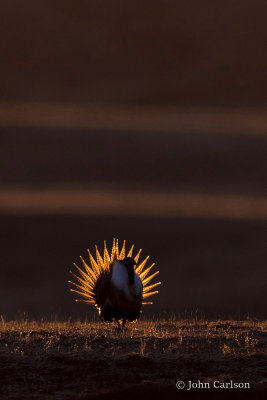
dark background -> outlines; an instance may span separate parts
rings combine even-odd
[[[174,313],[180,316],[200,315],[210,318],[245,317],[249,314],[258,318],[266,318],[266,212],[253,217],[253,202],[251,207],[252,216],[237,218],[230,210],[228,216],[206,214],[190,217],[186,214],[172,215],[161,216],[112,214],[109,210],[81,215],[80,211],[48,212],[37,208],[32,190],[47,189],[59,193],[66,188],[74,192],[104,190],[112,195],[118,192],[181,193],[196,195],[236,196],[266,200],[266,154],[267,59],[266,52],[267,32],[266,21],[267,5],[265,1],[134,1],[101,1],[63,0],[22,2],[9,0],[0,3],[0,195],[8,190],[18,207],[1,206],[0,314],[7,318],[19,317],[25,312],[31,318],[48,317],[77,318],[92,315],[87,306],[74,303],[67,282],[72,263],[97,243],[101,249],[104,238],[111,245],[112,237],[118,237],[143,249],[144,256],[149,254],[160,271],[162,286],[153,306],[145,310],[145,315],[166,316]],[[35,211],[21,211],[19,193],[26,194],[35,205]]]
[[[28,0],[26,4],[13,0],[1,2],[0,24],[1,46],[1,99],[6,100],[86,101],[101,104],[105,103],[195,106],[266,106],[266,71],[267,67],[266,46],[266,1],[230,1],[194,0],[136,1],[125,4],[123,0],[108,1],[62,0],[38,1]]]

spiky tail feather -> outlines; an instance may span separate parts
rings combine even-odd
[[[160,272],[157,271],[151,275],[148,274],[154,266],[154,263],[147,267],[145,266],[150,256],[148,256],[140,263],[138,263],[142,249],[139,249],[134,258],[133,255],[134,245],[131,245],[130,250],[126,254],[125,245],[125,241],[124,239],[122,247],[119,251],[119,240],[114,238],[112,248],[110,254],[107,249],[106,242],[104,240],[104,245],[103,258],[100,254],[96,245],[95,248],[96,254],[95,259],[88,249],[88,256],[89,254],[90,266],[86,263],[82,257],[80,256],[84,269],[83,271],[75,262],[74,265],[80,275],[79,277],[71,271],[70,272],[77,280],[79,284],[69,281],[67,281],[76,287],[70,290],[80,295],[83,298],[75,300],[77,301],[95,305],[100,312],[101,304],[101,300],[98,295],[98,287],[102,281],[109,277],[111,273],[110,266],[114,261],[123,259],[126,257],[133,257],[136,262],[135,271],[138,274],[142,281],[143,287],[143,300],[153,295],[158,293],[158,291],[150,291],[162,283],[158,282],[149,286],[146,285]],[[142,305],[154,304],[151,302],[143,301]]]

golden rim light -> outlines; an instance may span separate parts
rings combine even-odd
[[[151,285],[147,286],[150,281],[160,272],[158,271],[148,276],[149,273],[155,264],[154,262],[149,266],[145,268],[147,262],[150,256],[147,256],[139,265],[138,262],[142,249],[139,250],[134,258],[133,253],[134,245],[132,245],[126,256],[125,245],[125,239],[120,251],[119,248],[118,239],[113,239],[111,254],[107,251],[106,241],[104,241],[104,245],[103,258],[100,254],[96,245],[95,244],[96,258],[93,257],[89,250],[88,251],[91,266],[88,265],[80,255],[80,258],[84,267],[83,271],[75,262],[74,265],[79,272],[80,276],[75,275],[71,270],[70,272],[77,280],[80,284],[75,283],[71,281],[67,281],[77,288],[70,291],[77,293],[83,297],[83,299],[74,301],[78,301],[97,306],[95,299],[94,288],[98,279],[102,275],[106,275],[110,273],[110,265],[116,260],[121,260],[126,257],[133,257],[136,263],[135,272],[138,274],[142,281],[143,287],[143,300],[153,295],[158,293],[158,291],[150,291],[162,283],[158,282]],[[142,301],[142,305],[154,304],[151,302]]]

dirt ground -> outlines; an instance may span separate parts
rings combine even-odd
[[[13,321],[7,322],[2,318],[0,334],[0,399],[58,399],[127,398],[131,399],[144,393],[147,398],[160,398],[164,395],[173,398],[213,395],[217,398],[236,396],[234,398],[253,398],[253,393],[262,399],[267,390],[266,359],[264,352],[266,348],[266,322],[252,321],[226,321],[170,320],[141,321],[123,328],[98,322],[45,322]],[[245,389],[213,389],[213,381],[231,382],[249,382],[250,388]],[[198,382],[209,382],[211,388],[188,390],[189,381]],[[178,390],[175,386],[177,381],[185,381],[185,390]]]

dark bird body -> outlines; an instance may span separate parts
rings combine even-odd
[[[100,277],[96,283],[95,288],[95,297],[96,303],[99,309],[100,315],[105,321],[110,322],[114,320],[118,322],[122,320],[124,324],[126,320],[131,321],[137,320],[140,316],[143,297],[143,286],[141,280],[134,270],[135,262],[133,258],[127,257],[124,260],[116,261],[110,265],[110,272],[105,275]]]

